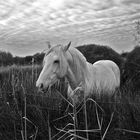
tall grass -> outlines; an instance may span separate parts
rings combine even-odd
[[[6,67],[2,67],[0,73],[0,91],[1,96],[0,101],[1,105],[0,105],[2,112],[0,112],[0,120],[5,117],[5,119],[9,116],[10,118],[11,119],[6,122],[0,121],[0,123],[2,123],[1,127],[0,128],[0,132],[2,132],[2,134],[0,138],[8,140],[11,139],[19,139],[17,140],[23,139],[27,140],[31,136],[37,133],[35,133],[38,128],[38,133],[36,137],[36,140],[39,136],[40,137],[44,139],[47,139],[48,135],[48,126],[47,128],[48,115],[47,111],[50,109],[51,110],[60,110],[60,107],[61,99],[58,99],[58,95],[52,94],[55,92],[46,94],[43,95],[42,93],[38,92],[35,86],[35,81],[36,81],[41,69],[41,66],[35,65],[33,66],[15,66],[4,68]],[[8,132],[3,132],[4,128],[8,130]],[[2,113],[6,111],[7,115]],[[10,126],[9,127],[10,122],[8,122],[8,121],[12,121]],[[8,138],[8,134],[10,135]]]
[[[129,87],[133,87],[133,83],[126,83],[119,92],[119,89],[115,94],[117,99],[111,98],[113,99],[108,100],[108,96],[104,96],[99,99],[95,97],[93,97],[80,104],[79,106],[73,106],[66,96],[66,86],[64,82],[60,82],[60,86],[55,85],[50,92],[44,93],[40,93],[35,86],[35,83],[41,70],[41,66],[36,65],[32,64],[32,66],[17,66],[1,67],[0,70],[0,135],[0,139],[9,140],[25,140],[32,139],[36,140],[41,139],[46,140],[50,139],[54,140],[61,139],[59,140],[67,139],[67,140],[76,138],[79,139],[97,139],[102,140],[107,139],[111,140],[126,139],[140,139],[140,96],[139,91],[134,93]],[[66,109],[68,104],[70,105],[66,112]]]

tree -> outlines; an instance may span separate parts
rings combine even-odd
[[[121,69],[123,61],[123,59],[120,54],[115,51],[111,48],[107,46],[96,45],[94,44],[90,44],[88,45],[84,45],[77,47],[79,51],[80,50],[86,58],[88,62],[92,63],[92,64],[97,61],[100,60],[111,60],[115,62],[119,67]]]
[[[8,52],[0,51],[0,66],[4,65],[2,66],[8,65],[12,65],[13,63],[13,58],[12,54]]]
[[[136,46],[140,45],[140,21],[136,21],[135,24],[134,30],[135,29],[134,37],[136,44]]]
[[[129,84],[130,86],[128,87],[132,86],[133,90],[139,90],[140,88],[140,47],[138,46],[136,46],[132,51],[127,54],[126,60],[124,64],[123,80],[124,84]]]

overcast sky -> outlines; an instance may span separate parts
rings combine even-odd
[[[71,39],[72,43],[72,46],[76,46],[90,43],[108,45],[120,53],[122,50],[127,51],[131,50],[135,46],[134,35],[134,22],[140,19],[140,0],[0,0],[0,50],[4,50],[12,52],[12,54],[22,56],[33,54],[37,52],[40,52],[46,48],[47,48],[46,42],[49,41],[53,44],[61,43],[64,44],[68,43]]]

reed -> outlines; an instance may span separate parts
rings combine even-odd
[[[74,108],[74,106],[70,100],[68,100],[64,93],[55,86],[50,93],[45,94],[39,92],[35,86],[35,81],[36,81],[41,70],[41,66],[32,64],[31,66],[18,66],[14,65],[10,67],[2,67],[0,70],[0,96],[1,94],[0,103],[0,139],[9,140],[14,139],[21,140],[25,140],[31,138],[37,140],[40,138],[45,140],[46,139],[54,140],[59,139],[67,139],[69,140],[73,138],[82,139],[84,140],[93,138],[93,140],[97,138],[101,140],[108,139],[112,140],[123,139],[128,139],[130,138],[139,139],[140,133],[140,125],[139,121],[140,115],[140,98],[139,91],[135,92],[131,91],[129,87],[130,84],[132,89],[133,83],[130,81],[124,85],[122,89],[116,93],[115,101],[113,100],[106,100],[107,97],[101,97],[101,100],[94,97],[88,99],[78,108]],[[64,107],[64,104],[69,106],[67,111],[61,109],[61,107]],[[83,113],[84,108],[86,108],[86,113]],[[60,87],[63,89],[63,85]],[[72,112],[68,112],[72,109]],[[47,115],[49,110],[49,116]],[[82,111],[83,115],[80,115]],[[88,126],[85,128],[85,124]],[[58,90],[56,93],[56,88]],[[84,114],[86,116],[84,119]]]

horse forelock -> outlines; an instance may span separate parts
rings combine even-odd
[[[57,45],[55,46],[54,46],[48,49],[46,53],[45,52],[45,56],[49,55],[52,51],[55,51],[55,53],[58,48],[59,50],[61,45]]]
[[[55,46],[54,46],[48,49],[46,53],[45,54],[43,61],[43,64],[45,59],[51,52],[57,52],[55,53],[59,56],[61,54],[57,54],[61,51],[57,51],[61,49],[61,47],[60,46],[62,45],[57,45]]]

